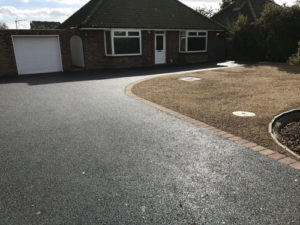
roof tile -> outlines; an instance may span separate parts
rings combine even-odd
[[[222,27],[208,18],[200,14],[177,0],[92,0],[84,6],[61,25],[60,28],[80,27],[83,28],[138,28],[161,29],[196,29],[219,30],[223,30]]]

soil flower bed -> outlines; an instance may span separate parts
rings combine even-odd
[[[300,122],[293,122],[288,124],[280,130],[280,136],[281,134],[280,141],[281,143],[286,146],[293,151],[299,155],[300,155]]]
[[[142,82],[134,86],[132,90],[134,94],[148,100],[218,128],[225,131],[281,153],[287,154],[285,150],[275,143],[268,132],[268,125],[275,116],[282,112],[292,109],[300,107],[300,66],[291,66],[284,64],[267,63],[233,68],[199,72],[187,74],[163,76]],[[236,111],[246,111],[255,113],[256,117],[238,117],[231,114]],[[202,79],[198,81],[188,82],[179,79],[185,77],[197,77]]]

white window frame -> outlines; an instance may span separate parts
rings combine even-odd
[[[109,30],[105,30],[104,33],[105,54],[107,56],[137,56],[142,55],[142,39],[141,30],[137,29],[113,29]],[[117,54],[115,53],[114,38],[139,38],[140,50],[140,52],[139,53],[127,54]],[[106,34],[107,31],[109,31],[111,35],[111,48],[112,54],[109,54],[107,53]],[[138,32],[139,34],[139,36],[128,36],[129,32]],[[117,36],[116,37],[115,32],[125,32],[125,36]]]
[[[183,30],[181,31],[179,31],[179,50],[180,53],[200,53],[207,52],[208,40],[208,31],[206,30]],[[205,37],[206,39],[206,43],[205,50],[189,51],[188,50],[188,38],[190,37]],[[184,38],[186,39],[185,44],[185,51],[182,51],[181,48],[181,43],[182,37],[180,35],[183,31],[185,34],[185,36]],[[196,32],[196,36],[189,36],[189,32]],[[199,33],[205,33],[205,35],[199,35]]]

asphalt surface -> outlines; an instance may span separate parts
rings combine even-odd
[[[300,225],[300,175],[298,171],[204,130],[127,96],[124,91],[126,86],[132,82],[163,72],[197,69],[197,66],[183,67],[104,71],[99,72],[37,75],[0,79],[0,225],[70,224],[74,225],[111,224],[157,224],[161,225],[194,224],[227,224],[280,225],[287,224]]]

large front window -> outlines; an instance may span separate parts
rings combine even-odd
[[[206,52],[207,50],[207,31],[181,31],[180,33],[179,31],[180,41],[180,47],[179,51],[182,52]]]
[[[133,55],[141,55],[141,31],[139,30],[112,30],[110,31],[105,31],[106,56],[107,55],[112,56]]]

